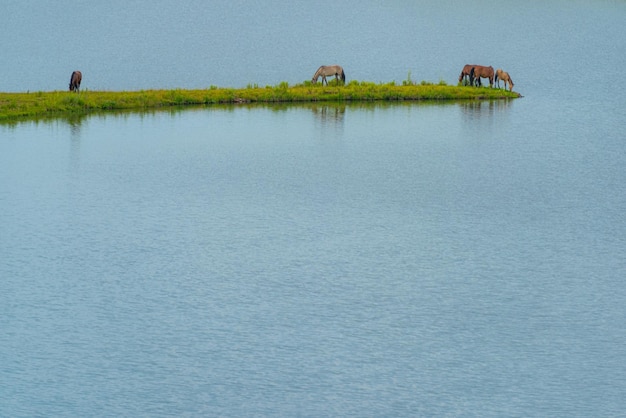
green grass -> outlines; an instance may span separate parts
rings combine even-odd
[[[207,89],[193,90],[176,89],[172,90],[148,90],[115,92],[109,91],[93,91],[85,90],[78,93],[56,91],[50,92],[16,93],[0,93],[0,121],[21,118],[62,115],[81,114],[98,111],[135,109],[140,110],[174,106],[249,103],[263,103],[372,101],[473,100],[492,100],[518,98],[519,94],[493,88],[476,88],[464,86],[450,86],[441,80],[438,84],[423,82],[417,84],[410,80],[410,73],[408,79],[397,86],[395,82],[379,83],[352,81],[345,85],[338,85],[333,79],[328,86],[307,82],[290,87],[286,81],[274,86],[260,87],[256,84],[249,84],[246,88],[236,89],[211,86]]]

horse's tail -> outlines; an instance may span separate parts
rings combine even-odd
[[[342,68],[341,77],[342,81],[345,85],[345,80],[346,78],[344,70]]]
[[[496,72],[495,75],[495,83],[499,82],[498,81],[498,74],[500,73]]]

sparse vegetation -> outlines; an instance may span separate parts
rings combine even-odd
[[[423,81],[417,85],[412,79],[409,71],[407,79],[397,86],[395,82],[377,83],[353,80],[344,85],[333,78],[327,86],[320,83],[313,84],[309,81],[291,86],[286,82],[260,89],[256,83],[241,89],[221,88],[213,85],[206,89],[198,90],[175,89],[171,90],[148,90],[115,92],[86,90],[76,93],[62,91],[23,93],[0,93],[0,120],[60,114],[86,113],[92,111],[134,109],[148,109],[171,106],[224,104],[229,103],[255,103],[343,101],[398,101],[437,100],[491,100],[517,98],[518,93],[492,88],[477,88],[462,86],[449,86],[441,79],[438,84]]]

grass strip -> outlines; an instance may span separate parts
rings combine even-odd
[[[190,90],[178,89],[169,90],[111,91],[96,91],[86,90],[76,93],[62,91],[18,93],[0,93],[0,120],[58,115],[77,114],[94,111],[134,109],[138,110],[172,106],[247,103],[260,103],[378,101],[432,101],[497,100],[521,97],[518,93],[495,88],[459,86],[450,86],[442,82],[435,84],[423,82],[416,84],[404,82],[400,85],[389,83],[379,83],[352,81],[344,86],[332,82],[327,86],[308,82],[292,86],[285,82],[272,86],[260,87],[256,85],[249,85],[245,88],[221,88],[213,86],[207,89]]]

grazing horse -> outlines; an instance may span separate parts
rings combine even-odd
[[[322,77],[322,85],[325,81],[327,86],[328,84],[326,76],[335,76],[338,82],[340,76],[342,81],[345,85],[345,75],[344,71],[342,67],[338,65],[332,65],[330,66],[321,66],[315,73],[311,81],[314,85],[320,76]]]
[[[494,72],[493,67],[490,66],[488,67],[477,65],[472,68],[470,75],[470,80],[476,79],[477,83],[481,85],[480,78],[488,78],[489,80],[490,87],[494,86],[493,85],[494,77]]]
[[[82,79],[82,73],[79,71],[74,71],[71,76],[70,82],[69,85],[69,91],[79,92],[80,86]]]
[[[501,69],[496,70],[495,81],[499,89],[500,85],[500,80],[504,81],[504,88],[506,91],[507,84],[508,82],[510,91],[512,91],[514,84],[509,74]]]
[[[469,78],[469,85],[473,85],[473,81],[474,81],[470,76],[471,71],[474,66],[475,68],[475,65],[468,64],[463,67],[463,68],[459,77],[459,83],[461,83],[466,77]]]

